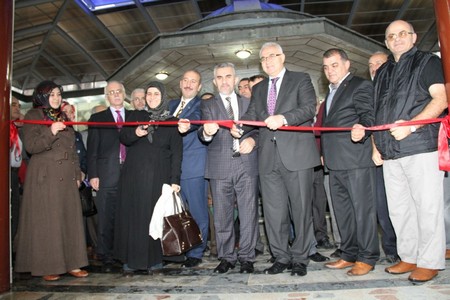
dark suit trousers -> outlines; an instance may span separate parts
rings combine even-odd
[[[324,174],[322,165],[314,168],[313,194],[313,202],[312,206],[313,222],[314,232],[316,241],[320,241],[324,239],[328,239],[327,225],[325,216],[327,203],[327,196],[325,191],[324,182]]]
[[[342,250],[341,258],[350,262],[360,261],[374,266],[379,257],[379,247],[377,229],[375,193],[375,167],[350,170],[334,171],[330,170],[330,187],[334,210],[341,237],[341,245],[340,249]]]
[[[230,162],[234,171],[227,179],[210,179],[210,183],[213,201],[214,213],[214,222],[218,254],[219,259],[224,259],[234,264],[238,259],[240,262],[247,261],[254,262],[257,230],[258,223],[257,216],[258,177],[249,175],[246,171],[244,165],[239,158],[233,158]],[[234,213],[235,201],[237,202],[238,211],[240,220],[240,228],[239,249],[236,254],[235,246]]]
[[[380,225],[382,235],[381,238],[382,243],[382,247],[386,255],[397,255],[396,239],[396,235],[390,219],[389,214],[387,203],[386,193],[385,189],[383,171],[382,166],[378,166],[380,167],[376,167],[376,199],[377,213],[378,221]]]
[[[266,228],[271,252],[278,262],[286,264],[291,262],[308,264],[309,260],[308,258],[311,246],[314,242],[314,237],[312,217],[312,198],[313,170],[312,168],[296,171],[288,171],[282,162],[277,150],[274,158],[274,166],[272,171],[267,174],[260,174],[262,198]],[[295,237],[291,247],[289,247],[289,241],[291,225],[291,216]]]
[[[205,250],[207,242],[209,226],[209,218],[207,202],[207,187],[206,180],[202,177],[195,177],[197,178],[181,179],[181,192],[183,200],[187,202],[189,209],[201,232],[203,243],[195,247],[187,252],[186,255],[188,257],[192,257],[202,259],[204,250]]]
[[[98,219],[97,242],[97,247],[96,252],[102,256],[104,263],[113,263],[114,232],[115,216],[116,212],[116,208],[118,201],[119,196],[118,192],[118,188],[102,188],[100,180],[100,188],[97,192],[96,197],[97,215]]]

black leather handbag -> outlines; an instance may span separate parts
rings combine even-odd
[[[83,181],[80,185],[79,190],[80,197],[82,206],[82,210],[83,216],[88,217],[92,216],[98,213],[97,212],[92,193],[92,187],[87,184],[87,183]]]
[[[163,255],[170,256],[179,255],[186,252],[196,246],[202,243],[202,237],[198,226],[191,214],[184,206],[179,193],[173,192],[174,215],[164,217],[163,224],[163,235],[161,239],[161,243]]]

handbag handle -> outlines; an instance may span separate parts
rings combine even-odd
[[[184,211],[185,209],[183,203],[183,201],[181,197],[181,194],[178,192],[173,191],[172,195],[173,197],[174,213],[177,214],[178,214]],[[176,196],[178,196],[180,200],[180,206],[178,206],[178,202]]]

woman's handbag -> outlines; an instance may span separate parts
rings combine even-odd
[[[165,216],[163,220],[163,234],[161,240],[162,251],[164,256],[170,256],[179,255],[202,243],[202,237],[198,226],[189,211],[184,206],[179,193],[173,192],[174,215]]]
[[[83,216],[88,217],[92,216],[98,213],[94,202],[92,192],[92,187],[86,182],[84,181],[80,183],[79,192],[82,206],[82,210]]]

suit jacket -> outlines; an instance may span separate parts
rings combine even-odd
[[[336,91],[328,113],[324,110],[322,117],[322,127],[351,127],[357,123],[367,126],[372,126],[374,123],[374,112],[373,87],[372,82],[350,74],[345,78]],[[321,136],[322,150],[324,157],[325,166],[331,170],[345,170],[375,166],[372,160],[372,145],[370,137],[369,139],[370,132],[367,132],[366,137],[360,142],[354,143],[351,139],[351,133],[348,131],[322,132]]]
[[[119,134],[119,129],[115,126],[106,126],[92,125],[88,128],[87,151],[87,155],[88,173],[90,178],[100,178],[100,188],[107,188],[116,187],[119,181],[120,174],[119,147],[120,149]],[[109,107],[104,111],[94,114],[90,117],[89,122],[116,122]],[[125,109],[125,120],[128,116],[129,112]]]
[[[198,136],[197,131],[199,127],[198,125],[191,125],[191,129],[183,135],[183,154],[181,179],[187,179],[199,177],[204,177],[206,162],[207,148],[205,144],[201,142]],[[196,96],[185,106],[179,117],[180,119],[182,118],[192,120],[201,120],[201,111],[200,107],[202,100]],[[169,102],[169,112],[173,115],[181,100],[180,98]]]
[[[321,163],[316,144],[314,135],[312,131],[282,131],[278,130],[274,131],[270,130],[266,127],[259,127],[259,169],[262,174],[267,174],[273,170],[273,164],[277,148],[284,165],[289,171],[296,171],[315,167]],[[301,72],[293,72],[286,70],[278,94],[274,115],[281,114],[286,118],[288,125],[295,126],[311,126],[316,110],[316,95],[309,75]],[[270,116],[267,110],[267,101],[269,85],[269,80],[268,78],[253,87],[251,102],[247,112],[242,119],[263,121]],[[276,149],[274,146],[274,141],[276,141]]]
[[[241,156],[237,158],[233,158],[233,139],[228,128],[221,127],[208,144],[208,153],[205,174],[205,178],[214,179],[226,179],[235,171],[232,167],[231,161],[233,160],[240,159],[249,175],[254,176],[258,176],[257,159],[257,154],[256,147],[248,154],[241,154]],[[215,97],[208,100],[202,101],[201,106],[202,120],[224,120],[229,119],[227,112],[220,95],[216,95]],[[239,117],[243,116],[249,105],[249,99],[237,96],[239,111]],[[258,132],[254,131],[242,136],[241,141],[249,136],[253,137],[257,143]],[[205,141],[203,134],[203,125],[198,130],[198,135],[202,141]]]

